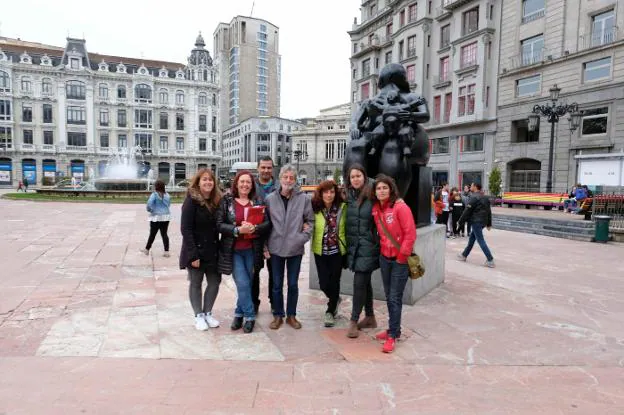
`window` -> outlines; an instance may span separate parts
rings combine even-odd
[[[208,99],[207,94],[203,93],[200,93],[198,97],[198,103],[203,106],[208,105]]]
[[[183,105],[184,103],[184,92],[182,91],[177,91],[176,94],[176,104],[179,105]]]
[[[404,52],[404,41],[400,41],[399,44],[399,52],[398,50],[399,57],[398,55],[399,61],[402,60],[403,60]]]
[[[7,100],[0,100],[0,120],[9,121],[12,119],[11,116],[11,101]]]
[[[217,103],[217,98],[216,94],[212,94],[212,104],[214,107]]]
[[[84,83],[79,81],[68,81],[66,84],[66,95],[68,99],[72,99],[85,100],[85,92],[86,88]]]
[[[29,129],[28,130],[24,129],[26,130],[23,130],[23,143],[32,145],[33,143],[33,131]]]
[[[100,84],[99,87],[99,97],[103,99],[108,99],[108,86],[105,84]]]
[[[387,51],[385,55],[385,64],[391,63],[392,61],[392,51]]]
[[[512,121],[511,132],[511,143],[518,143],[539,142],[539,123],[535,131],[530,131],[528,127],[528,120],[524,119]]]
[[[365,59],[367,60],[362,61],[362,77],[366,77],[370,75],[370,59]]]
[[[393,31],[393,24],[391,21],[390,23],[386,25],[386,37],[388,37],[392,35]]]
[[[177,113],[176,116],[176,130],[180,130],[178,131],[184,130],[184,114],[180,113]]]
[[[122,148],[126,148],[127,146],[127,135],[123,134],[119,134],[118,137],[118,147]]]
[[[404,8],[399,14],[399,21],[400,27],[403,27],[405,24],[405,18],[406,14]]]
[[[134,141],[134,145],[136,146],[140,146],[142,151],[145,153],[151,153],[152,149],[152,135],[147,133],[136,133],[135,136]]]
[[[608,115],[608,107],[599,108],[584,110],[583,112],[581,124],[581,131],[583,136],[592,135],[605,134],[607,133]]]
[[[436,124],[440,122],[441,110],[441,96],[435,96],[434,99],[434,109],[433,120]]]
[[[70,68],[76,70],[80,68],[80,59],[76,58],[71,58],[70,61]]]
[[[610,78],[611,74],[611,57],[607,57],[602,59],[601,59],[584,63],[583,65],[584,69],[583,74],[583,78],[584,82],[593,81],[597,80]]]
[[[417,4],[415,3],[408,6],[408,22],[413,22],[417,20]]]
[[[446,123],[450,122],[451,113],[452,107],[452,93],[446,93],[445,96],[444,111],[444,115],[443,122]]]
[[[181,151],[185,150],[184,149],[184,138],[182,137],[177,137],[176,140],[176,150]]]
[[[521,57],[523,66],[533,64],[541,61],[543,56],[544,40],[543,35],[539,35],[523,40],[521,43]]]
[[[109,135],[107,132],[104,132],[100,133],[100,147],[103,148],[108,148],[109,146]]]
[[[617,29],[615,25],[615,18],[614,10],[609,11],[593,16],[592,25],[591,46],[598,46],[614,42],[616,39],[616,35]]]
[[[208,131],[207,130],[207,116],[205,115],[200,115],[199,118],[199,131],[204,132]]]
[[[119,85],[117,88],[117,98],[120,99],[126,99],[126,87],[123,85]]]
[[[32,84],[29,78],[24,77],[24,78],[21,79],[21,91],[24,92],[31,92],[32,90]]]
[[[52,145],[54,144],[53,131],[45,130],[43,132],[43,144],[46,145]]]
[[[459,186],[469,185],[467,184],[477,183],[482,184],[482,174],[484,173],[477,171],[465,171],[467,172],[462,172],[462,182]]]
[[[152,114],[152,110],[136,109],[135,112],[134,127],[137,128],[149,128],[149,129],[153,128]]]
[[[117,112],[117,123],[118,127],[126,127],[127,125],[127,115],[126,110],[120,109]]]
[[[74,106],[67,106],[67,124],[86,124],[86,112],[84,107]]]
[[[431,144],[431,154],[448,154],[449,152],[449,137],[440,137],[442,138],[437,138],[430,140]]]
[[[106,109],[101,109],[99,115],[99,122],[100,126],[108,126],[109,124],[109,111]]]
[[[149,85],[145,84],[138,84],[135,88],[135,102],[146,103],[151,103],[152,101],[152,89]]]
[[[43,104],[42,108],[43,118],[43,123],[53,123],[53,109],[51,104]]]
[[[357,53],[357,43],[353,43],[353,54]]]
[[[211,142],[211,148],[213,152],[216,152],[217,150],[217,144],[216,139],[212,139]]]
[[[212,117],[211,131],[214,133],[218,132],[217,131],[217,117],[215,116]]]
[[[445,82],[449,80],[449,64],[450,60],[449,56],[445,56],[447,57],[440,58],[439,80],[439,82]]]
[[[406,67],[407,75],[407,79],[409,83],[415,83],[416,76],[415,73],[415,65],[410,65]]]
[[[1,71],[0,72],[0,91],[7,92],[11,91],[11,85],[9,76],[7,72]]]
[[[25,122],[32,122],[32,106],[28,105],[22,105],[22,121]]]
[[[199,151],[202,152],[206,152],[207,150],[207,142],[206,138],[199,138]]]
[[[450,44],[450,24],[448,24],[440,28],[440,47],[441,49],[449,46]]]
[[[461,137],[461,152],[474,152],[483,151],[484,133],[479,133],[477,134],[472,134]]]
[[[52,83],[50,79],[48,78],[44,78],[42,81],[42,92],[45,96],[46,95],[52,94]],[[0,90],[2,90],[2,88],[0,84]],[[1,77],[1,73],[0,75]]]
[[[166,130],[168,129],[168,113],[164,112],[161,112],[160,115],[159,125],[159,129]]]
[[[478,7],[463,13],[462,20],[462,36],[472,33],[478,30],[479,9]]]
[[[545,0],[523,0],[522,5],[522,23],[526,23],[537,19],[544,16],[544,12]]]
[[[368,99],[369,97],[369,93],[370,85],[368,82],[361,85],[361,100]]]
[[[326,140],[325,143],[325,159],[328,160],[333,160],[335,156],[335,143],[334,141]]]
[[[159,144],[160,143],[159,147],[161,151],[168,151],[168,137],[166,136],[162,136],[161,135]]]
[[[12,148],[12,132],[11,127],[8,127],[0,126],[0,148],[4,149],[8,149]]]
[[[541,75],[536,75],[531,77],[520,79],[516,81],[516,94],[518,97],[536,94],[540,93],[541,85]]]
[[[168,91],[165,89],[160,89],[159,94],[159,103],[162,104],[168,104],[169,100],[168,99]]]
[[[337,142],[337,158],[338,160],[342,160],[344,159],[346,150],[347,144],[345,139],[338,139]]]
[[[466,45],[461,48],[461,68],[466,68],[477,64],[477,42],[475,42],[470,44]]]
[[[67,135],[67,145],[71,146],[86,147],[86,133],[74,132],[68,132]]]
[[[407,57],[411,57],[416,56],[416,36],[409,36],[407,40]]]
[[[461,87],[459,88],[458,101],[458,116],[470,115],[474,114],[475,102],[475,84],[469,84],[471,85]]]

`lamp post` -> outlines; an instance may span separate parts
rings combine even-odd
[[[299,177],[299,163],[300,161],[304,161],[306,160],[308,155],[307,152],[300,149],[298,149],[293,151],[293,157],[296,161],[297,177]]]
[[[577,103],[567,104],[561,104],[557,105],[561,89],[555,84],[550,90],[550,99],[553,104],[537,105],[534,106],[532,112],[528,117],[528,126],[530,131],[535,131],[539,123],[540,116],[546,117],[551,126],[548,167],[548,173],[546,187],[546,192],[551,194],[552,188],[554,147],[555,125],[561,117],[567,113],[571,114],[568,119],[570,131],[574,131],[579,127],[582,114],[578,109]]]

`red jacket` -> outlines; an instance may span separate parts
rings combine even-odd
[[[396,257],[398,263],[406,263],[408,257],[412,253],[414,244],[416,240],[416,228],[413,216],[411,210],[403,200],[398,199],[392,208],[388,202],[381,206],[377,202],[373,207],[372,213],[380,238],[380,242],[381,254],[386,257]],[[400,245],[400,251],[396,249],[393,243],[389,240],[380,224],[381,219],[383,218],[386,229]]]

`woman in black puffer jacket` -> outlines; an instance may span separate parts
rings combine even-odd
[[[374,313],[371,277],[373,271],[379,268],[379,259],[380,251],[378,234],[372,216],[372,203],[369,198],[372,186],[362,165],[355,164],[350,167],[348,174],[347,195],[346,232],[347,246],[348,268],[354,272],[353,302],[351,319],[347,336],[351,338],[359,337],[359,330],[365,328],[376,328],[377,324]],[[358,322],[363,307],[365,311],[365,318]]]

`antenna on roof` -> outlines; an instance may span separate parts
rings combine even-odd
[[[252,17],[255,4],[255,0],[252,2],[252,9],[251,7],[250,17]]]

